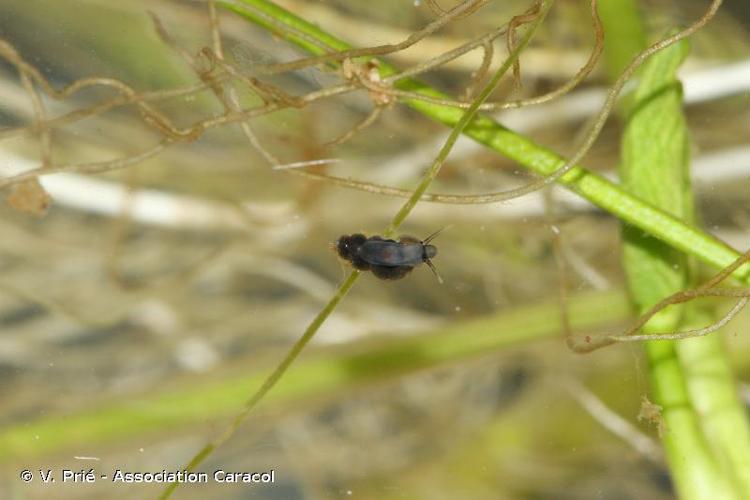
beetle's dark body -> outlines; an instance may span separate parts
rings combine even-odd
[[[437,248],[410,236],[401,236],[398,241],[390,239],[384,239],[379,236],[373,236],[369,238],[361,234],[354,234],[341,236],[335,245],[339,256],[348,261],[357,269],[364,271],[370,270],[377,277],[381,279],[397,280],[402,278],[411,272],[413,268],[423,263],[427,263],[431,266],[430,259],[437,255]]]

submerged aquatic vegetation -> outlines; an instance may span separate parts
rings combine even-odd
[[[594,36],[574,75],[520,90],[540,68],[527,55],[540,47],[529,42],[543,34],[558,5],[541,1],[501,8],[479,0],[470,0],[448,9],[428,1],[429,15],[399,42],[354,49],[303,18],[264,0],[241,0],[194,5],[178,15],[152,12],[149,25],[167,63],[159,90],[112,76],[51,77],[9,39],[0,44],[0,54],[15,70],[32,107],[26,122],[0,130],[0,139],[31,137],[40,163],[4,176],[0,184],[37,197],[12,207],[46,207],[48,198],[66,200],[46,175],[106,173],[118,205],[94,209],[93,198],[63,202],[112,217],[97,227],[109,235],[102,258],[107,288],[94,286],[86,299],[6,283],[7,293],[95,331],[165,331],[175,345],[149,354],[154,367],[172,356],[185,370],[210,370],[224,360],[287,340],[293,347],[282,356],[274,350],[233,375],[140,399],[140,411],[114,403],[70,419],[67,432],[47,419],[8,428],[0,442],[7,453],[46,454],[76,441],[94,443],[230,415],[232,421],[194,455],[186,470],[249,438],[239,427],[251,414],[253,422],[264,422],[263,409],[327,394],[356,402],[352,394],[379,381],[450,363],[470,368],[482,354],[499,356],[508,345],[563,333],[575,351],[657,338],[663,343],[717,333],[747,302],[747,289],[723,284],[731,278],[746,281],[749,268],[742,256],[658,196],[671,183],[628,168],[636,157],[647,167],[665,162],[652,157],[653,144],[681,118],[680,94],[671,83],[654,94],[619,95],[635,75],[647,90],[650,69],[713,19],[721,2],[714,2],[690,25],[617,63],[607,54],[608,63],[621,71],[566,156],[481,113],[564,102],[570,92],[592,79],[604,47],[618,47],[607,26],[618,10],[608,4],[600,22],[597,1],[587,2],[586,40]],[[543,210],[509,225],[496,220],[513,206],[497,203],[535,194],[558,183],[627,224],[630,235],[649,234],[679,254],[677,274],[686,274],[685,253],[723,270],[710,279],[696,279],[662,291],[658,284],[646,286],[647,299],[630,283],[641,316],[630,328],[615,334],[625,311],[622,293],[583,295],[570,283],[570,267],[587,286],[607,288],[618,272],[597,272],[571,241],[586,236],[588,229],[568,227],[562,205],[547,195]],[[375,232],[390,217],[382,236],[388,240],[404,225],[453,222],[458,229],[441,254],[449,277],[438,292],[415,278],[386,291],[381,283],[359,283],[356,269],[335,287],[325,243],[344,231]],[[650,419],[666,432],[667,454],[679,492],[701,494],[690,482],[719,485],[730,496],[747,490],[741,472],[747,445],[731,441],[700,413],[716,403],[700,397],[701,376],[690,365],[672,367],[685,381],[684,401],[696,426],[670,425],[671,409],[660,388],[665,380],[651,354],[650,379],[656,393]],[[626,118],[629,105],[643,107],[629,119],[623,141],[630,180],[621,185],[580,164],[606,136],[609,115],[618,110]],[[105,158],[59,145],[69,129],[87,132],[86,123],[119,112],[107,133],[115,140],[122,121],[138,149]],[[370,329],[388,332],[380,344],[323,353],[322,361],[299,359],[317,336],[325,337],[329,316],[340,336],[358,329],[334,324],[372,317]],[[541,176],[498,191],[486,186],[506,183],[493,164],[492,177],[484,173],[479,154],[451,164],[462,133]],[[710,345],[683,349],[683,359],[722,366],[722,404],[733,409],[732,429],[745,429],[725,355]],[[709,313],[693,315],[691,321],[659,328],[654,325],[677,305],[712,296],[736,297],[741,300],[718,321]],[[244,67],[232,45],[242,21],[226,8],[274,33],[277,38],[261,38],[273,49]],[[481,25],[491,11],[493,22],[458,44],[403,65],[409,53],[470,23]],[[427,144],[422,155],[397,169],[364,169],[350,162],[352,157],[373,157],[378,163],[400,165],[387,149],[416,139]],[[448,136],[432,146],[411,123],[404,104],[452,128]],[[451,399],[465,392],[469,408],[490,410],[492,398],[470,396],[471,376],[432,404],[437,413],[447,412]],[[591,215],[586,248],[598,249],[600,262],[613,255],[615,244]],[[502,427],[486,424],[487,446],[463,443],[475,459],[509,444]],[[347,418],[316,422],[313,405],[303,427],[317,429],[330,445],[337,425],[365,431]],[[583,404],[604,426],[629,443],[648,438],[633,429],[623,433],[601,405]],[[585,443],[596,432],[593,424],[557,426],[554,439]],[[695,468],[671,460],[681,444],[709,440],[720,449],[693,447]],[[197,20],[210,29],[198,50],[187,49],[184,24]],[[479,52],[470,78],[449,80],[451,65]],[[531,419],[519,419],[511,427],[526,449],[534,449]],[[530,491],[555,482],[534,472],[534,486],[511,480],[508,491]],[[403,136],[383,140],[388,120],[404,120]],[[312,55],[276,55],[287,39]],[[289,425],[277,432],[297,449],[303,443]],[[583,388],[572,382],[563,385],[580,401],[592,401]],[[652,256],[629,257],[624,256],[629,275]],[[565,351],[563,339],[549,344],[538,359]],[[530,380],[530,362],[518,369],[518,388]],[[559,293],[559,307],[528,305]],[[413,400],[432,393],[428,382],[410,393]],[[658,195],[641,194],[637,181],[649,181]],[[591,384],[610,384],[612,373],[598,372]],[[363,403],[343,403],[347,415],[357,415]],[[485,381],[476,386],[511,392],[505,385]],[[397,333],[421,329],[425,334],[399,340]],[[604,350],[574,362],[589,367]],[[185,150],[177,169],[164,159]],[[350,480],[364,488],[378,473]],[[416,79],[423,77],[446,86],[442,92]],[[407,198],[399,210],[386,196]],[[446,454],[445,468],[454,464],[460,454]],[[346,478],[346,473],[330,465],[331,477]],[[399,461],[384,460],[377,470],[387,470]],[[376,420],[385,426],[394,415],[379,414]],[[687,138],[668,142],[685,150]],[[481,193],[468,194],[462,179]],[[358,196],[331,186],[367,192]],[[388,6],[373,12],[388,19]],[[456,323],[436,326],[452,314]],[[440,212],[444,205],[468,205]],[[633,396],[645,390],[632,383]],[[402,434],[394,449],[409,441]],[[340,101],[357,112],[344,113]],[[182,462],[189,450],[170,461]]]

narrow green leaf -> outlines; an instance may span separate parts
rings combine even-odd
[[[723,329],[705,337],[684,340],[678,343],[676,347],[682,369],[688,381],[688,389],[695,412],[700,416],[704,434],[719,464],[735,482],[739,498],[750,498],[750,424],[745,406],[739,398],[732,368],[728,359],[721,332],[732,329],[728,326]],[[686,310],[685,319],[680,329],[700,328],[715,321],[715,312],[695,307],[691,307]]]
[[[646,35],[641,20],[637,0],[609,0],[597,4],[600,17],[605,30],[604,65],[610,82],[614,82],[637,54],[647,46]],[[632,105],[633,95],[628,94],[620,98],[618,109],[623,110],[628,109]]]
[[[623,187],[628,191],[648,201],[688,223],[693,221],[689,171],[689,147],[687,127],[682,111],[681,86],[675,75],[677,69],[687,55],[688,47],[686,42],[681,42],[657,54],[646,63],[635,97],[635,104],[625,130],[622,143],[622,161],[620,172]],[[624,231],[625,243],[624,256],[629,284],[638,309],[642,312],[663,298],[685,288],[687,282],[686,261],[682,254],[637,228],[625,225]],[[668,330],[675,327],[679,319],[676,315],[680,308],[669,308],[661,316],[671,318],[660,328]]]
[[[431,331],[406,337],[374,338],[341,348],[317,350],[293,365],[266,399],[265,409],[270,412],[315,398],[331,398],[419,370],[428,369],[477,357],[496,354],[514,345],[553,338],[561,332],[557,300],[445,325]],[[268,373],[268,365],[242,366],[241,373],[226,374],[219,380],[203,377],[185,380],[178,386],[122,401],[118,400],[96,408],[85,408],[68,415],[56,414],[0,429],[0,462],[37,457],[75,447],[86,448],[109,442],[168,431],[201,424],[234,415],[247,397],[261,386]],[[582,293],[570,298],[569,305],[574,328],[585,330],[600,330],[608,325],[626,320],[630,313],[627,298],[621,290]]]
[[[731,442],[716,424],[720,421],[710,413],[719,410],[722,424],[732,423],[740,436],[747,436],[747,421],[737,414],[739,406],[730,369],[719,344],[719,336],[680,342],[648,342],[646,346],[654,402],[662,407],[665,431],[663,441],[675,484],[682,498],[747,498],[748,492],[741,483],[735,465],[744,461],[746,443]],[[687,222],[694,221],[692,196],[689,173],[689,141],[687,125],[682,108],[682,90],[675,73],[688,54],[688,42],[683,41],[653,56],[643,69],[623,137],[621,174],[624,188]],[[623,257],[630,290],[638,310],[642,313],[661,299],[689,286],[690,275],[686,256],[637,228],[625,225]],[[644,332],[659,332],[683,329],[695,321],[694,305],[668,307],[644,326]],[[693,364],[712,367],[711,376],[685,366],[686,358]],[[706,386],[711,385],[712,395],[704,394]],[[684,321],[684,314],[692,321]]]

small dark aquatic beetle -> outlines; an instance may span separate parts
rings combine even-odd
[[[398,241],[377,236],[367,237],[362,234],[342,235],[336,243],[336,249],[340,257],[350,262],[354,268],[364,271],[370,270],[376,277],[386,280],[394,280],[401,279],[412,271],[415,267],[425,262],[441,284],[443,281],[431,261],[437,254],[437,248],[429,243],[444,229],[440,229],[429,236],[423,241],[410,236],[400,236]]]

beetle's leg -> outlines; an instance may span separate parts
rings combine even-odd
[[[438,272],[436,268],[430,259],[424,259],[425,264],[428,266],[437,279],[440,284],[443,284],[444,282],[442,278]]]
[[[350,260],[353,267],[357,269],[362,271],[366,271],[371,269],[371,265],[363,259],[358,255],[353,255]]]
[[[372,273],[377,277],[384,280],[397,280],[402,278],[408,274],[413,268],[409,266],[387,266],[373,265],[371,268]]]

